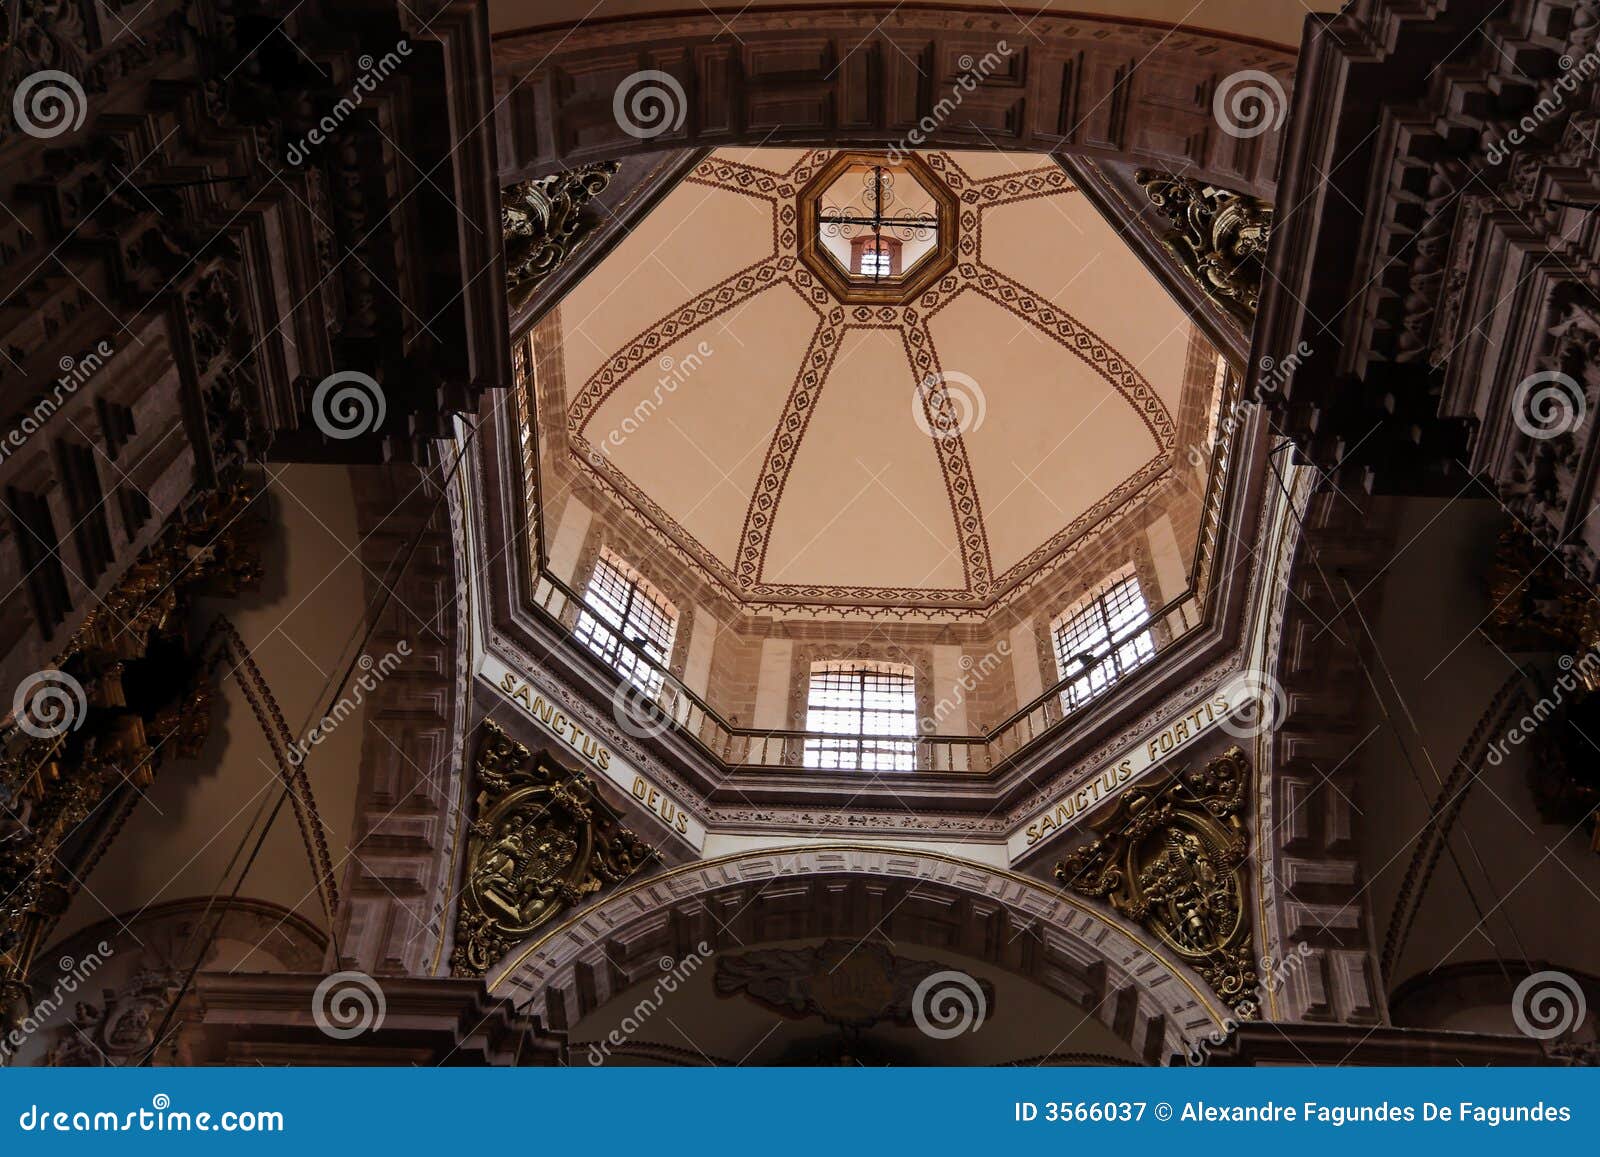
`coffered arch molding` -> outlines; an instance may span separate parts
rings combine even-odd
[[[1215,32],[1104,16],[1033,14],[1025,19],[991,7],[810,4],[742,12],[734,37],[726,20],[709,9],[501,33],[493,43],[497,152],[502,186],[598,160],[671,149],[805,144],[868,148],[945,148],[1064,153],[1163,169],[1271,200],[1297,53],[1288,48]],[[1227,90],[1238,99],[1240,86],[1264,93],[1274,127],[1252,136],[1225,132],[1212,110],[1218,87],[1238,73],[1252,73]],[[616,103],[632,96],[641,114],[625,128]],[[645,71],[668,74],[673,83],[636,78]]]
[[[937,854],[903,849],[843,845],[749,852],[687,865],[626,887],[551,930],[519,945],[488,973],[489,990],[561,1031],[640,980],[660,973],[661,958],[684,959],[704,941],[716,951],[781,940],[886,936],[896,942],[957,952],[1021,976],[1076,1005],[1126,1041],[1136,1056],[1158,1065],[1221,1025],[1224,1014],[1197,976],[1157,952],[1155,945],[1105,913],[1027,877]]]

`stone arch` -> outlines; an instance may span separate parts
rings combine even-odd
[[[1297,54],[1291,49],[1226,34],[1111,16],[1032,14],[1027,20],[991,6],[897,7],[886,15],[872,5],[819,5],[742,12],[737,39],[718,15],[702,10],[501,33],[494,41],[493,60],[500,184],[507,185],[588,162],[668,149],[826,144],[840,147],[982,149],[1064,153],[1159,168],[1271,199]],[[1229,78],[1246,71],[1253,76],[1234,83],[1266,94],[1275,127],[1252,136],[1224,131],[1213,113],[1214,94]],[[624,85],[643,102],[665,96],[652,115],[623,127],[613,105]],[[633,79],[647,70],[672,81]]]
[[[1226,1011],[1193,973],[1163,956],[1141,933],[1082,902],[1026,877],[967,861],[913,849],[841,845],[752,851],[686,865],[625,887],[556,927],[517,946],[486,977],[492,996],[507,998],[551,1028],[563,1031],[643,977],[658,973],[661,957],[683,958],[703,941],[717,949],[790,939],[886,935],[895,941],[944,948],[1010,971],[1085,1009],[1149,1063],[1157,1064],[1222,1026]]]

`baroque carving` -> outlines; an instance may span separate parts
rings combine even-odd
[[[1197,770],[1183,770],[1160,787],[1128,791],[1096,829],[1101,834],[1056,865],[1055,877],[1066,887],[1082,895],[1108,901],[1115,910],[1146,927],[1180,958],[1195,968],[1225,1002],[1247,1019],[1258,1016],[1258,979],[1253,951],[1246,885],[1248,843],[1242,819],[1250,770],[1243,752],[1236,746]]]
[[[255,542],[258,519],[249,514],[255,492],[242,483],[207,497],[179,516],[91,611],[39,685],[39,698],[23,704],[24,722],[13,719],[0,736],[0,787],[4,788],[10,830],[0,865],[0,985],[14,997],[41,942],[138,797],[128,791],[120,808],[111,808],[85,841],[75,834],[103,800],[128,785],[147,787],[164,759],[196,757],[209,732],[212,695],[201,647],[190,646],[186,622],[193,599],[200,594],[235,595],[260,581],[261,566]]]
[[[1185,177],[1139,169],[1135,177],[1153,203],[1175,227],[1161,240],[1182,266],[1216,303],[1248,326],[1252,322],[1258,303],[1273,214],[1271,206],[1256,198]]]
[[[454,976],[478,976],[536,929],[605,887],[631,877],[654,858],[654,850],[622,825],[596,793],[588,778],[516,743],[491,722],[485,720],[475,766],[480,787],[468,844],[466,875],[461,898],[451,963]]]
[[[537,289],[594,229],[596,222],[593,215],[583,211],[596,196],[606,189],[619,169],[619,162],[610,161],[582,166],[571,171],[518,183],[501,191],[501,202],[509,305],[513,312],[522,307]]]
[[[717,957],[714,985],[719,996],[743,995],[789,1018],[818,1017],[832,1025],[851,1030],[866,1029],[885,1021],[901,1026],[913,1024],[915,997],[921,984],[949,967],[937,961],[916,960],[894,955],[883,943],[830,939],[817,946],[794,949],[766,949]],[[982,980],[972,980],[979,992],[949,990],[951,995],[964,998],[981,1019],[994,1011],[994,985]]]

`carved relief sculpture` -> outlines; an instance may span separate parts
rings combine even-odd
[[[620,824],[586,777],[514,742],[491,722],[485,722],[475,767],[480,787],[468,845],[466,875],[458,914],[451,972],[458,976],[479,976],[532,931],[606,887],[631,877],[655,857],[652,849]]]
[[[1225,1002],[1245,1019],[1257,1016],[1257,978],[1244,876],[1249,846],[1242,819],[1249,767],[1242,750],[1235,747],[1196,770],[1185,770],[1158,787],[1129,790],[1096,828],[1098,837],[1075,851],[1055,868],[1056,879],[1074,892],[1110,903],[1115,910],[1145,927],[1181,960],[1195,968]]]
[[[594,217],[583,211],[593,198],[606,189],[619,169],[619,162],[605,162],[582,166],[571,171],[519,183],[502,190],[502,215],[509,305],[513,312],[522,307],[538,287],[579,245],[595,226]]]
[[[1218,304],[1249,327],[1257,308],[1273,214],[1272,207],[1259,199],[1191,179],[1140,169],[1135,178],[1175,228],[1163,237],[1163,243],[1185,269]]]

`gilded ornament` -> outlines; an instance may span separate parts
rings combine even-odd
[[[1158,787],[1129,790],[1096,828],[1098,836],[1056,865],[1055,877],[1073,892],[1110,903],[1113,909],[1151,931],[1171,952],[1195,969],[1229,1006],[1247,1019],[1257,1014],[1258,977],[1254,958],[1245,877],[1249,851],[1242,817],[1250,770],[1242,750],[1234,747],[1199,769],[1182,771]]]
[[[534,930],[607,886],[631,877],[654,858],[652,849],[619,823],[585,776],[561,766],[544,753],[536,755],[486,721],[475,764],[480,788],[468,843],[466,879],[457,919],[455,948],[451,958],[453,975],[478,976]]]

